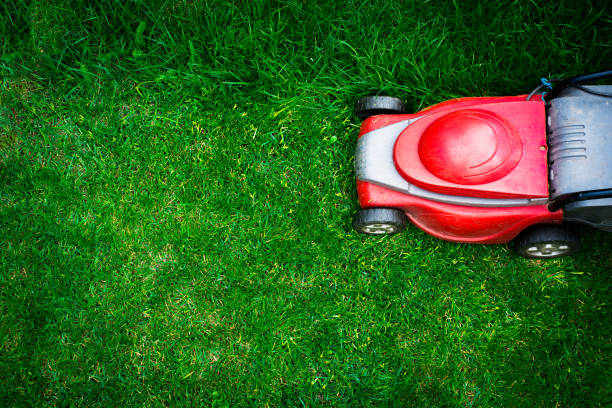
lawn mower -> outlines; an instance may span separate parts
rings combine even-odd
[[[402,231],[409,220],[427,233],[448,241],[467,243],[498,244],[513,241],[517,254],[530,258],[553,258],[571,254],[581,248],[577,223],[612,232],[612,85],[584,85],[611,76],[610,70],[556,81],[555,87],[546,80],[530,94],[500,97],[469,97],[446,101],[412,114],[406,113],[405,101],[391,96],[367,96],[356,101],[355,112],[362,121],[355,153],[355,168],[360,209],[353,219],[353,226],[358,232],[368,234],[392,234]]]

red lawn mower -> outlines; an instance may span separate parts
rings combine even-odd
[[[360,209],[353,219],[353,226],[359,232],[369,234],[394,234],[404,229],[408,219],[424,231],[436,237],[453,242],[495,244],[514,241],[517,254],[530,258],[553,258],[567,255],[579,250],[580,241],[575,222],[612,232],[612,85],[584,85],[584,83],[612,76],[611,70],[561,80],[553,88],[547,80],[529,95],[501,97],[470,97],[447,101],[408,115],[403,100],[386,96],[367,96],[356,102],[355,113],[363,120],[355,152],[355,166]],[[549,93],[539,93],[543,86],[549,87]]]

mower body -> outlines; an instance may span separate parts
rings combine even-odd
[[[539,95],[529,100],[525,96],[463,98],[444,102],[413,114],[387,114],[370,116],[362,122],[356,147],[355,166],[360,208],[393,208],[402,210],[413,223],[429,234],[448,241],[472,243],[507,243],[530,226],[542,224],[560,224],[568,221],[584,223],[605,230],[612,230],[612,200],[609,196],[612,188],[612,99],[587,93],[578,89],[569,88],[546,104]],[[611,93],[611,86],[594,86],[590,88]]]

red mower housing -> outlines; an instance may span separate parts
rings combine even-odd
[[[393,161],[400,175],[411,183],[426,190],[449,195],[491,198],[507,198],[548,199],[546,126],[544,101],[526,101],[526,95],[515,96],[491,98],[487,97],[465,98],[444,102],[414,114],[380,115],[367,118],[362,124],[359,136],[408,119],[419,119],[407,126],[399,135],[393,148]],[[417,197],[357,179],[359,201],[362,208],[389,207],[402,209],[413,223],[429,234],[448,241],[492,244],[509,242],[530,225],[546,223],[562,223],[562,211],[549,212],[546,204],[511,207],[480,207],[448,204]]]

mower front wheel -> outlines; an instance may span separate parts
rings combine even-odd
[[[515,251],[520,255],[527,258],[540,259],[548,259],[562,257],[572,254],[580,249],[580,238],[578,232],[572,227],[568,225],[542,225],[532,227],[522,232],[514,241]]]
[[[403,211],[393,208],[370,208],[358,210],[353,219],[353,227],[357,232],[366,234],[375,235],[394,234],[402,231],[405,229],[407,222],[407,218]]]

